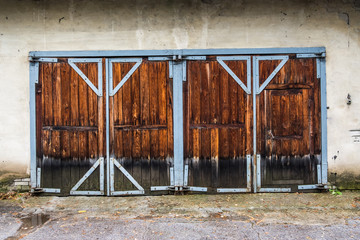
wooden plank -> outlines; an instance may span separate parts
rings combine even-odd
[[[133,163],[132,158],[133,135],[133,131],[124,131],[122,132],[123,138],[123,150],[124,148],[123,155],[123,159],[122,157],[123,165],[122,163],[123,166],[130,175],[132,174],[132,167]],[[123,174],[119,172],[121,175],[122,176],[124,185],[123,184],[124,189],[122,190],[127,190],[132,189],[132,185],[129,181]]]
[[[70,125],[71,121],[70,120],[70,116],[71,110],[70,112],[71,106],[71,92],[70,87],[71,89],[70,82],[70,65],[66,64],[61,64],[60,66],[61,90],[61,113],[62,125],[66,125],[66,126]]]
[[[156,62],[149,63],[148,73],[149,75],[149,86],[150,106],[149,104],[150,112],[150,124],[159,124],[159,104],[158,93],[159,95],[158,88],[158,84],[157,71],[159,67],[159,63],[157,62]]]
[[[133,145],[132,136],[132,131],[122,131],[123,139],[123,157],[127,158],[131,158],[132,156],[132,143]]]
[[[79,144],[79,181],[81,177],[82,178],[89,169],[91,167],[89,162],[88,155],[89,157],[88,150],[88,132],[78,132],[79,138],[78,142]],[[83,189],[85,190],[89,188],[89,186],[88,181],[85,181],[81,186],[79,189]]]
[[[60,143],[61,141],[60,136],[60,132],[58,131],[52,131],[51,134],[51,148],[52,154],[51,152],[52,160],[51,166],[52,178],[52,187],[55,188],[60,188],[62,187],[62,183],[61,172],[62,174],[61,167],[61,147]]]
[[[138,68],[132,75],[130,79],[127,81],[131,81],[131,91],[132,111],[132,123],[135,125],[139,125],[140,123],[140,114],[141,110],[140,105],[140,72]]]
[[[167,83],[166,72],[167,68],[166,67],[167,62],[159,62],[157,68],[157,80],[158,86],[159,114],[159,124],[166,124],[166,107],[167,91],[166,87]]]
[[[150,100],[150,91],[149,93],[150,88],[148,70],[149,62],[145,62],[139,67],[140,69],[140,101],[141,113],[140,117],[142,126],[143,125],[149,125],[150,123],[150,111],[149,113],[150,107],[149,108]]]
[[[219,130],[215,128],[210,130],[211,132],[211,166],[212,172],[211,170],[212,177],[211,181],[214,188],[217,188],[218,186],[219,162]]]
[[[45,130],[65,131],[97,131],[98,128],[97,127],[85,126],[43,126],[42,129]]]
[[[151,167],[151,185],[156,186],[160,185],[159,184],[160,177],[159,172],[159,162],[160,164],[159,155],[159,132],[156,130],[151,130],[150,133],[150,143]]]
[[[141,130],[135,130],[131,132],[133,133],[132,140],[133,138],[132,147],[132,156],[133,166],[132,171],[134,179],[140,183],[142,178],[141,173],[142,175],[141,162],[141,134]]]
[[[229,87],[228,82],[229,84],[228,77],[228,73],[223,68],[221,69],[220,70],[220,103],[221,123],[223,124],[225,124],[229,123],[229,115],[230,111],[229,100]]]
[[[71,156],[70,136],[70,132],[66,131],[61,131],[60,134],[61,157],[61,175],[62,183],[61,187],[66,194],[71,188],[71,167],[72,163],[70,158]]]
[[[43,88],[44,102],[43,100],[44,108],[44,113],[43,111],[44,117],[44,124],[47,125],[53,125],[54,121],[53,114],[53,96],[52,85],[53,87],[52,80],[52,73],[53,69],[51,63],[46,63],[42,64],[43,68]]]
[[[159,133],[159,185],[164,185],[169,184],[169,180],[168,171],[169,171],[167,161],[167,147],[168,149],[167,142],[167,131],[165,128],[164,130],[160,130],[158,131]]]
[[[242,105],[238,98],[238,91],[244,91],[239,86],[239,85],[232,77],[228,77],[229,95],[230,108],[229,115],[229,119],[230,123],[237,123],[239,122],[238,115],[238,111],[243,111],[244,109],[239,107],[243,106]],[[242,65],[237,63],[240,61],[229,61],[228,65],[230,69],[238,69],[238,65],[239,65],[241,66]]]
[[[219,183],[221,187],[227,187],[229,183],[229,166],[230,168],[229,161],[229,144],[228,129],[219,129],[219,175],[221,175]]]
[[[200,122],[203,123],[210,123],[210,85],[209,87],[210,81],[210,64],[207,62],[202,61],[200,64],[200,88],[198,89],[193,89],[196,91],[200,91]]]
[[[123,112],[124,124],[133,124],[132,113],[132,98],[131,94],[132,84],[132,80],[131,82],[132,77],[129,78],[122,87],[123,93],[123,100],[122,104],[123,108]],[[130,63],[122,63],[122,69],[121,67],[122,73],[122,78],[130,71],[131,67]]]
[[[221,67],[217,62],[213,61],[211,61],[210,66],[211,81],[210,82],[210,115],[211,123],[215,123],[213,124],[219,123],[221,118],[220,113],[220,95],[219,90],[220,88],[219,83],[220,85],[219,67]]]
[[[201,130],[195,129],[194,129],[190,132],[192,132],[193,140],[193,156],[191,168],[192,168],[193,176],[193,181],[194,185],[199,186],[200,186],[201,178],[200,174],[201,170],[200,168],[199,170],[199,163],[201,155]]]
[[[51,132],[49,131],[42,131],[42,137],[43,141],[42,144],[43,152],[44,156],[42,160],[41,167],[42,172],[41,179],[41,186],[44,187],[52,187],[52,180],[51,157],[52,159],[51,150]]]
[[[201,124],[192,124],[190,125],[190,129],[200,129],[204,128],[208,129],[213,128],[222,128],[231,129],[244,128],[245,126],[246,125],[242,123],[238,124],[237,123],[231,124],[220,124],[222,123],[215,124],[211,124],[203,123]]]
[[[76,70],[71,69],[70,76],[70,87],[71,85],[70,93],[71,105],[70,103],[71,114],[70,125],[73,126],[79,126],[79,82],[80,80],[83,81],[80,77],[75,71]]]
[[[197,123],[197,124],[201,122],[201,116],[200,118],[201,110],[201,93],[200,95],[201,89],[201,78],[200,71],[197,71],[200,69],[200,65],[199,61],[195,61],[195,62],[191,64],[191,68],[187,71],[191,71],[191,75],[192,77],[193,78],[189,79],[190,87],[190,124]]]
[[[207,186],[211,181],[211,163],[209,168],[208,163],[209,161],[210,163],[211,155],[211,130],[209,129],[202,129],[201,132],[201,156],[199,160],[200,176],[200,185],[198,186]]]
[[[89,115],[88,96],[88,88],[89,88],[87,84],[83,79],[79,79],[79,118],[80,126],[88,126],[89,124]],[[88,75],[87,66],[89,65],[85,64],[79,64],[78,63],[79,67],[85,75]]]
[[[79,136],[78,132],[75,131],[70,133],[70,153],[71,157],[70,159],[72,163],[71,164],[71,174],[70,172],[71,178],[71,187],[72,187],[79,181],[81,177],[79,175]]]
[[[53,106],[54,124],[55,126],[60,125],[62,125],[61,110],[61,78],[60,63],[54,63],[53,65],[53,69],[52,73],[53,75],[52,77],[53,81],[52,86]]]
[[[98,126],[98,97],[96,93],[88,86],[87,90],[88,102],[88,110],[89,126]],[[97,67],[97,63],[90,63],[92,64],[88,64],[88,78],[93,80],[92,81],[93,83],[96,87],[98,80]]]
[[[150,158],[151,160],[150,153],[150,130],[142,130],[141,132],[142,136],[141,146],[142,158],[141,162],[142,174],[142,179],[141,183],[143,187],[145,186],[150,187],[151,179],[151,164]]]
[[[124,124],[123,111],[123,103],[122,105],[123,97],[123,88],[120,88],[116,94],[112,97],[113,101],[112,109],[113,113],[113,117],[111,118],[114,124]],[[113,67],[113,87],[114,89],[121,80],[122,76],[122,64],[118,63],[112,63]]]

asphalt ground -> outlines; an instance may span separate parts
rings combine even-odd
[[[207,195],[116,197],[36,197],[19,196],[12,199],[0,201],[0,239],[171,239],[360,239],[360,192],[344,192],[343,195],[335,196],[328,193],[284,193],[216,195]]]

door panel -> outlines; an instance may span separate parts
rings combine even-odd
[[[251,120],[252,112],[251,95],[246,94],[240,86],[219,63],[215,58],[208,57],[208,61],[189,61],[187,64],[187,80],[184,84],[184,132],[185,164],[189,164],[189,185],[206,187],[216,191],[216,188],[247,188],[247,162],[246,155],[251,153],[252,149],[251,144]],[[247,78],[247,61],[224,61],[229,67],[243,82],[246,86]]]
[[[74,186],[100,157],[104,157],[104,145],[105,141],[104,130],[104,117],[103,113],[104,105],[102,97],[99,97],[68,63],[67,59],[58,59],[58,63],[41,63],[39,70],[39,83],[36,90],[36,109],[37,161],[37,165],[41,170],[41,188],[57,188],[61,189],[61,193],[65,195],[69,194],[70,189]],[[76,63],[77,67],[81,70],[96,87],[98,87],[98,63]],[[99,190],[99,184],[100,170],[96,169],[81,185],[78,190],[84,190],[88,191]]]
[[[169,169],[173,159],[172,98],[167,62],[152,62],[142,59],[142,62],[130,77],[114,95],[109,98],[110,118],[110,157],[119,162],[122,167],[147,191],[149,190],[151,185],[169,185]],[[112,79],[114,88],[120,83],[135,64],[134,62],[117,62],[115,61],[111,62],[112,74]],[[136,188],[126,176],[122,174],[118,168],[115,168],[114,177],[114,191],[122,191],[135,190]]]
[[[267,188],[276,187],[297,187],[297,185],[310,184],[317,184],[317,165],[320,164],[320,156],[321,152],[320,145],[320,93],[319,80],[316,76],[316,59],[299,59],[290,57],[288,61],[275,76],[262,92],[257,97],[257,140],[258,152],[261,156],[261,187]],[[277,65],[280,61],[265,60],[259,62],[259,82],[262,83]]]

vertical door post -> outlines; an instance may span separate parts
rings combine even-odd
[[[182,61],[176,62],[174,61],[172,65],[173,67],[173,116],[174,148],[174,185],[182,187],[184,184],[184,160],[183,125],[183,69],[183,65]]]
[[[36,104],[35,97],[36,99],[35,86],[38,82],[39,68],[39,64],[40,63],[31,61],[29,66],[30,68],[29,83],[30,83],[29,87],[30,91],[30,100],[29,104],[30,110],[30,157],[31,155],[30,164],[30,178],[31,188],[36,188],[37,184],[37,175],[36,152]]]

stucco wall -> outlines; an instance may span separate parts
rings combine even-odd
[[[56,1],[32,0],[14,1],[0,0],[0,163],[0,169],[23,171],[28,169],[30,160],[29,141],[29,93],[28,52],[47,50],[105,50],[150,49],[205,48],[308,47],[326,46],[327,53],[328,127],[328,138],[329,172],[347,173],[360,175],[360,143],[354,143],[350,130],[360,128],[360,1],[274,1],[195,0],[179,1],[132,1],[102,1],[96,0],[88,1],[70,0]],[[349,93],[352,98],[352,105],[346,105],[346,98]]]

